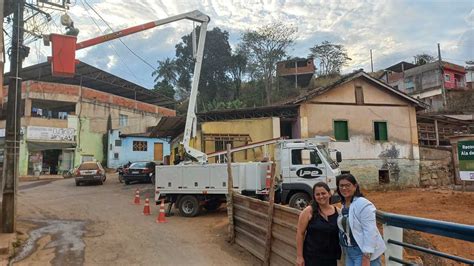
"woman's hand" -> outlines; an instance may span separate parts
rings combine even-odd
[[[363,255],[362,260],[362,266],[370,266],[370,257],[366,256],[367,255]]]
[[[305,265],[304,258],[301,256],[297,256],[296,263],[297,266],[303,266]]]

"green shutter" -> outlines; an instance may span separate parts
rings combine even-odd
[[[385,122],[374,122],[374,128],[375,140],[382,141],[386,141],[388,140],[387,123]]]
[[[348,131],[347,121],[334,121],[334,135],[336,140],[349,140]]]

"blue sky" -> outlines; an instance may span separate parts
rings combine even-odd
[[[416,54],[427,53],[437,57],[437,42],[441,45],[443,59],[463,66],[467,60],[474,60],[474,0],[434,1],[411,1],[407,0],[365,1],[320,0],[292,1],[282,0],[252,1],[204,0],[200,1],[182,0],[169,1],[163,0],[143,0],[129,1],[107,0],[72,0],[73,4],[68,12],[80,30],[78,41],[86,40],[110,31],[103,21],[91,10],[87,3],[91,5],[114,30],[118,30],[197,9],[211,17],[209,28],[218,27],[229,32],[232,47],[239,43],[242,32],[270,22],[281,21],[298,27],[295,43],[287,52],[292,56],[306,57],[309,53],[309,48],[325,40],[344,45],[352,59],[342,72],[349,72],[360,67],[370,72],[370,49],[373,49],[374,70],[382,69],[403,60],[411,62]],[[77,55],[77,59],[148,88],[153,88],[152,68],[131,53],[118,39],[79,51]],[[181,21],[122,38],[123,42],[132,50],[146,61],[156,67],[156,61],[174,56],[174,46],[179,42],[181,37],[192,30],[192,22]],[[28,44],[32,50],[24,65],[30,65],[45,61],[50,54],[50,47],[44,47],[41,41]],[[54,11],[53,20],[44,33],[60,33],[65,31],[59,25],[59,12]]]

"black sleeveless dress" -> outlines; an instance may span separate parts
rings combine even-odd
[[[337,213],[336,208],[334,214],[328,216],[328,222],[320,215],[313,215],[307,226],[303,249],[303,255],[305,262],[305,266],[337,266],[337,261],[341,256],[341,248],[339,242],[339,235],[338,237],[339,230],[337,224],[338,213]]]

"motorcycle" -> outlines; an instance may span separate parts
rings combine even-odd
[[[128,163],[122,166],[119,166],[117,169],[119,182],[122,183],[124,182],[123,177],[124,170],[129,168],[131,164],[131,162],[128,162]]]

